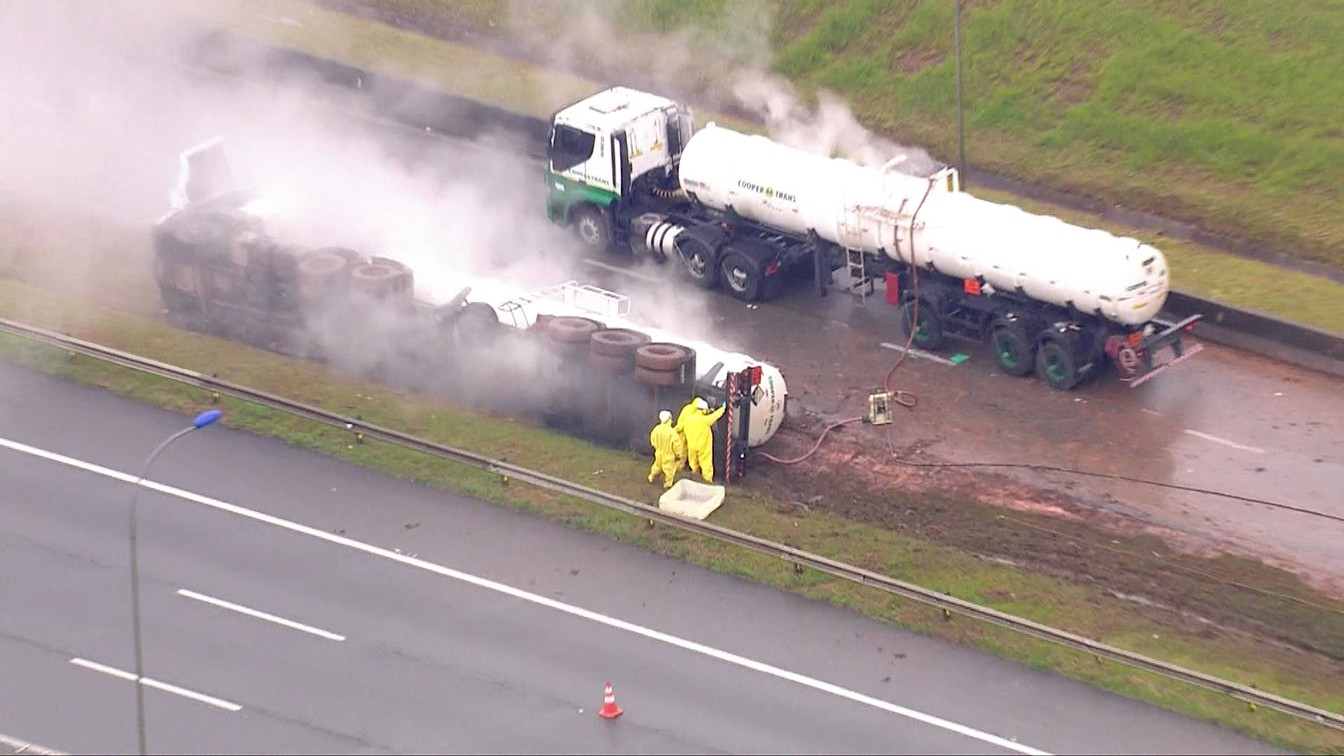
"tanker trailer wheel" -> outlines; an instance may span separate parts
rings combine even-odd
[[[676,242],[678,250],[682,257],[686,276],[699,287],[707,289],[712,288],[716,285],[718,276],[718,266],[713,265],[713,252],[707,244],[699,239],[693,237],[684,239],[679,237]]]
[[[994,351],[999,367],[1005,374],[1017,377],[1025,377],[1035,369],[1036,353],[1034,346],[1022,329],[1010,324],[999,324],[994,327],[991,335],[990,344]]]
[[[654,343],[641,346],[635,351],[635,364],[639,367],[649,371],[676,371],[694,355],[693,351],[680,345],[665,343]]]
[[[566,316],[552,318],[546,325],[546,331],[548,339],[553,342],[582,344],[586,348],[594,332],[603,328],[602,324],[597,321],[585,318]]]
[[[1068,346],[1053,338],[1049,338],[1040,345],[1036,359],[1036,372],[1052,388],[1058,390],[1069,390],[1077,384],[1080,378],[1074,356]]]
[[[759,299],[762,281],[762,275],[759,267],[745,256],[736,251],[725,256],[720,267],[723,282],[732,294],[738,299],[749,302],[753,302]]]
[[[646,386],[663,388],[680,386],[682,381],[679,371],[673,370],[653,370],[637,365],[634,370],[634,379],[639,383]]]
[[[652,339],[646,334],[628,329],[605,329],[594,332],[591,337],[591,349],[594,354],[632,359],[632,355],[639,347],[649,343]]]
[[[634,369],[633,354],[617,355],[605,354],[591,350],[588,355],[588,364],[593,367],[609,373],[620,374],[630,373]]]
[[[918,301],[918,323],[914,322],[915,316],[916,300],[910,300],[901,306],[899,320],[902,333],[908,337],[914,330],[913,346],[928,351],[936,350],[944,344],[944,334],[942,320],[935,303],[928,299],[921,297]]]
[[[572,216],[572,223],[577,237],[589,251],[600,254],[604,254],[609,250],[611,243],[610,233],[605,217],[596,207],[585,205],[575,210]]]

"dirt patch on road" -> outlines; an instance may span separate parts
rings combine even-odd
[[[1055,488],[1025,484],[1011,475],[956,467],[914,466],[902,460],[919,459],[919,450],[873,443],[882,429],[855,424],[829,435],[823,448],[807,462],[788,467],[761,461],[753,470],[753,483],[799,508],[826,511],[862,523],[900,531],[974,554],[1089,585],[1200,627],[1200,632],[1239,631],[1344,661],[1344,603],[1322,594],[1293,573],[1228,553],[1222,544],[1146,523]],[[793,416],[777,442],[788,451],[806,452],[826,423],[805,413]]]

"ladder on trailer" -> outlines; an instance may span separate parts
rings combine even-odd
[[[885,206],[863,205],[854,204],[850,211],[852,218],[846,225],[850,238],[861,237],[869,228],[862,222],[866,220],[889,224],[892,229],[891,245],[898,244],[897,231],[903,223],[909,223],[913,218],[906,212],[907,198],[902,198],[901,203],[896,210],[889,210]],[[859,297],[861,304],[866,302],[866,298],[875,292],[874,278],[870,273],[867,266],[868,256],[863,250],[847,246],[845,250],[847,271],[851,282],[846,290]],[[873,247],[884,248],[875,238]]]
[[[846,265],[850,281],[845,290],[858,296],[861,304],[865,303],[867,297],[873,294],[875,290],[873,278],[867,272],[867,256],[863,251],[858,249],[846,248]]]

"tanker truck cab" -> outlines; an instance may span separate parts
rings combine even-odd
[[[612,87],[559,110],[552,119],[544,175],[547,186],[547,216],[558,225],[573,227],[579,240],[591,251],[600,252],[627,241],[629,218],[667,205],[675,188],[675,169],[684,144],[691,134],[691,114],[669,99],[623,87]]]

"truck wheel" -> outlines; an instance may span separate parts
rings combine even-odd
[[[753,302],[759,299],[762,275],[758,267],[743,255],[735,252],[727,255],[723,260],[720,267],[723,282],[730,292],[738,299],[749,302]]]
[[[667,343],[654,343],[641,346],[635,351],[635,361],[637,366],[652,371],[675,371],[694,355],[693,351],[680,345]]]
[[[633,354],[619,355],[610,355],[594,351],[590,351],[588,358],[589,365],[604,371],[617,374],[629,373],[634,369]]]
[[[634,377],[637,382],[644,385],[654,387],[674,387],[681,384],[681,378],[680,371],[674,370],[654,370],[637,365],[634,370]]]
[[[547,336],[550,341],[558,343],[575,343],[582,344],[586,347],[593,333],[601,329],[602,324],[594,320],[578,317],[562,316],[550,320],[546,325]]]
[[[591,337],[591,349],[596,354],[627,358],[641,346],[650,342],[650,337],[643,333],[628,329],[605,329],[594,332]]]
[[[1028,376],[1034,368],[1036,356],[1034,346],[1020,330],[1010,325],[997,325],[991,335],[990,344],[994,351],[999,366],[1005,374],[1018,377]]]
[[[577,237],[586,248],[595,253],[603,254],[609,250],[611,243],[611,237],[605,215],[593,206],[585,205],[575,210],[572,216],[572,223]]]
[[[914,323],[916,303],[913,299],[905,303],[900,310],[900,326],[903,334],[908,337],[914,331],[913,346],[928,351],[935,350],[942,346],[944,339],[943,325],[936,307],[930,300],[922,298],[918,302],[918,323]]]
[[[684,264],[687,277],[698,286],[706,289],[713,288],[717,282],[718,267],[713,264],[713,254],[709,246],[699,239],[693,238],[684,239],[679,238],[677,242]]]
[[[1073,356],[1067,348],[1056,340],[1048,339],[1040,345],[1036,359],[1036,370],[1039,376],[1049,384],[1051,388],[1058,390],[1069,390],[1079,382],[1079,376]]]

